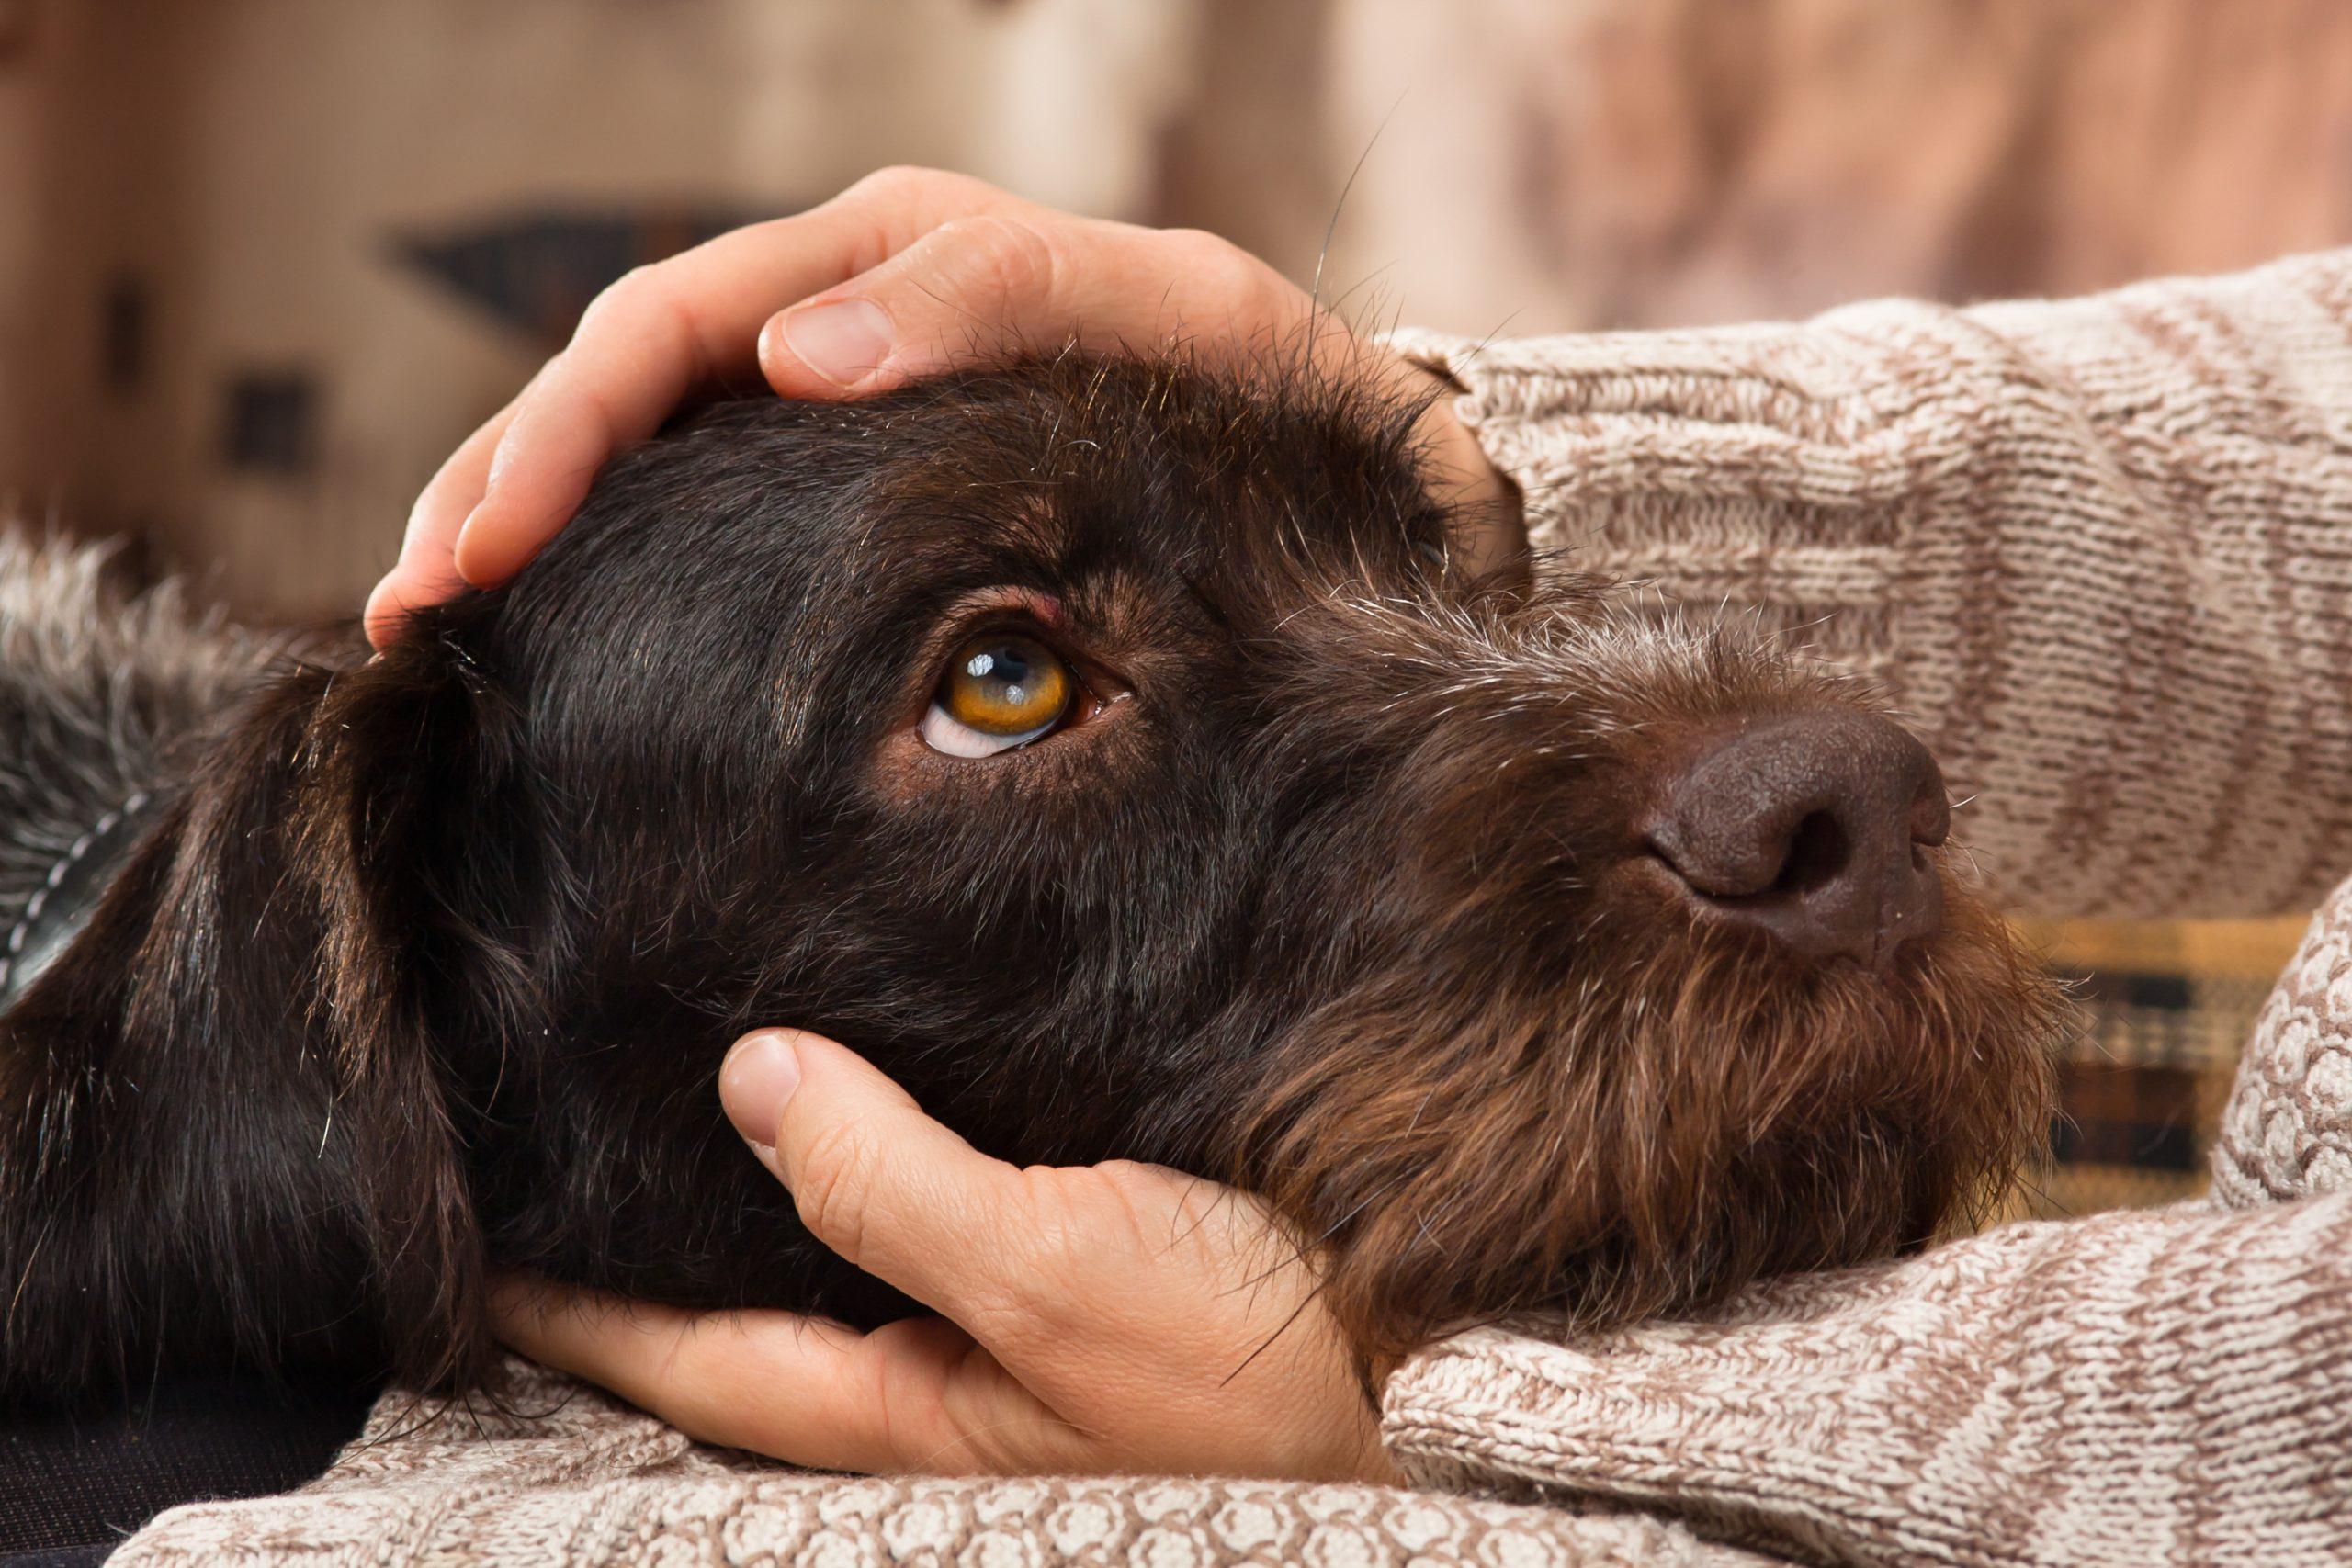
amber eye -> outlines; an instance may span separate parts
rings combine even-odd
[[[976,637],[956,650],[922,725],[923,739],[934,750],[957,757],[982,758],[1030,742],[1049,732],[1069,712],[1078,685],[1067,663],[1037,640],[1014,633],[997,632]]]

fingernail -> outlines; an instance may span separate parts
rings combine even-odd
[[[798,308],[784,314],[781,330],[792,352],[814,371],[844,389],[880,367],[894,345],[891,320],[878,306],[862,299]]]
[[[774,1148],[783,1111],[800,1082],[800,1066],[789,1035],[780,1031],[763,1031],[743,1037],[730,1051],[723,1066],[719,1079],[722,1102],[732,1124],[746,1141],[763,1149]]]

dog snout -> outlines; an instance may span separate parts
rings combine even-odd
[[[1853,710],[1822,709],[1743,723],[1712,732],[1657,786],[1641,847],[1657,857],[1707,917],[1761,933],[1790,953],[1816,959],[1845,955],[1879,966],[1905,942],[1934,934],[1942,921],[1942,884],[1925,851],[1944,842],[1950,817],[1942,775],[1919,740],[1890,720]]]

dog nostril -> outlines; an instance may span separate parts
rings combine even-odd
[[[1815,811],[1803,818],[1790,841],[1786,859],[1769,892],[1802,895],[1829,885],[1843,872],[1850,856],[1847,836],[1835,817],[1827,811]]]
[[[1787,950],[1810,957],[1849,956],[1883,964],[1903,942],[1932,934],[1940,925],[1942,886],[1928,850],[1943,841],[1950,819],[1941,777],[1923,745],[1890,721],[1849,710],[1826,710],[1764,720],[1710,737],[1658,789],[1643,845],[1669,871],[1707,919],[1759,931]]]

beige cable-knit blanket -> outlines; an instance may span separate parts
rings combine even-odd
[[[327,1477],[290,1497],[175,1510],[129,1542],[119,1562],[668,1562],[1750,1563],[1772,1560],[1994,1563],[2352,1562],[2352,883],[2326,906],[2261,1020],[2223,1125],[2210,1203],[2008,1227],[1892,1265],[1769,1285],[1707,1323],[1652,1326],[1565,1346],[1486,1330],[1423,1351],[1386,1385],[1385,1433],[1419,1492],[1208,1480],[853,1481],[792,1473],[696,1448],[650,1419],[544,1372],[526,1385],[554,1414],[408,1432],[393,1399]],[[2352,866],[2352,252],[2052,305],[1863,305],[1798,325],[1474,344],[1408,334],[1399,341],[1462,382],[1465,415],[1526,493],[1534,537],[1608,573],[1650,581],[1701,613],[1751,614],[1876,675],[1936,746],[1968,807],[1961,819],[1999,887],[2033,914],[2263,913],[2307,907]]]

